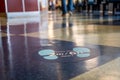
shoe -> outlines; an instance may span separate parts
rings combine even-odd
[[[69,15],[72,16],[74,14],[70,11],[69,10]]]
[[[66,17],[67,15],[67,13],[63,14],[62,13],[62,17]]]

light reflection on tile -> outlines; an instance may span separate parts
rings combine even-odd
[[[111,61],[105,64],[90,71],[77,76],[69,80],[119,80],[120,78],[120,73],[119,75],[120,68],[119,70],[120,64],[119,65],[120,58],[118,58],[116,59]]]

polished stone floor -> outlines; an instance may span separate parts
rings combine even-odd
[[[75,12],[72,16],[61,17],[61,12],[57,11],[47,12],[41,13],[40,17],[15,18],[10,18],[8,19],[0,17],[0,80],[120,80],[120,17],[119,15],[113,16],[108,16],[90,15],[83,13],[84,14]]]

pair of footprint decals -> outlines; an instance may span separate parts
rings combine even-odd
[[[90,49],[88,48],[82,48],[78,47],[74,48],[72,49],[74,50],[67,52],[67,55],[60,53],[57,52],[65,52],[63,51],[55,51],[51,49],[47,49],[41,50],[37,53],[45,59],[48,60],[55,60],[59,58],[60,57],[64,57],[62,56],[66,57],[64,56],[68,57],[71,56],[75,55],[80,58],[83,58],[91,56],[90,55]],[[70,56],[68,56],[68,55],[69,55]]]

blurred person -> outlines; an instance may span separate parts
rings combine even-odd
[[[50,0],[48,1],[49,5],[49,10],[55,10],[55,0]]]
[[[83,2],[83,0],[76,0],[75,3],[75,9],[79,12],[83,11],[82,10]]]
[[[74,5],[73,0],[68,0],[68,4],[66,4],[66,0],[61,0],[62,13],[63,18],[64,17],[64,15],[65,17],[68,12],[70,16],[71,16],[74,9]]]

